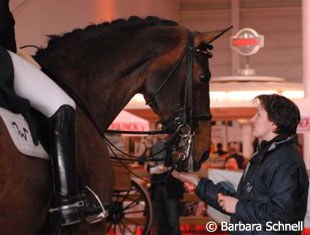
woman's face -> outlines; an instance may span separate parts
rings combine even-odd
[[[252,128],[252,133],[254,137],[259,139],[260,141],[263,140],[269,141],[270,140],[274,138],[277,134],[273,132],[275,131],[277,126],[273,122],[268,119],[268,115],[265,109],[259,104],[257,107],[257,111],[255,115],[251,118]]]

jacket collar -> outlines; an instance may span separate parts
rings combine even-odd
[[[279,135],[269,141],[263,141],[258,145],[257,150],[252,156],[252,157],[249,162],[262,163],[268,154],[269,153],[281,147],[294,142],[294,136],[284,135]]]

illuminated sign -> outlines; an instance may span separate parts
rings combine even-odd
[[[260,48],[264,47],[264,36],[258,34],[255,30],[249,28],[245,28],[241,30],[235,35],[237,36],[231,36],[231,48],[235,49],[238,53],[245,56],[249,56],[254,54],[257,53]]]

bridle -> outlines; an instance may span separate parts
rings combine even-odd
[[[208,58],[208,59],[212,57],[212,53],[207,50],[213,48],[209,43],[206,50],[202,50],[194,47],[194,41],[195,33],[189,31],[188,41],[181,56],[180,56],[167,76],[159,86],[152,96],[149,98],[146,97],[146,104],[152,106],[154,105],[155,99],[160,92],[171,79],[185,57],[187,58],[186,65],[186,74],[185,93],[183,106],[182,113],[178,116],[168,119],[162,121],[163,126],[163,130],[169,133],[176,132],[184,146],[184,150],[178,155],[178,161],[184,161],[190,156],[193,137],[195,135],[194,130],[194,121],[202,121],[200,120],[210,121],[212,117],[211,113],[194,114],[193,111],[193,57],[194,53],[201,53]]]
[[[182,54],[177,61],[167,76],[159,86],[152,96],[149,98],[146,97],[146,104],[151,106],[154,102],[156,97],[165,86],[171,79],[174,74],[187,54],[186,71],[186,78],[185,93],[185,97],[183,107],[183,115],[172,119],[162,121],[164,127],[170,127],[173,122],[176,124],[173,126],[178,126],[180,122],[185,123],[189,123],[192,128],[193,124],[193,121],[207,120],[211,120],[213,116],[209,113],[203,114],[193,114],[193,105],[192,96],[193,90],[192,86],[193,82],[193,74],[192,70],[193,62],[193,53],[200,53],[210,58],[212,57],[212,53],[207,50],[202,50],[194,47],[194,41],[195,33],[190,31],[187,44]],[[207,45],[207,49],[213,49],[212,45]]]
[[[172,146],[176,144],[181,151],[178,150],[177,158],[178,158],[176,162],[174,162],[165,178],[157,182],[151,182],[154,183],[160,183],[167,179],[176,168],[188,159],[190,163],[192,159],[191,151],[192,149],[193,138],[195,134],[194,131],[194,122],[203,120],[206,121],[210,121],[212,117],[211,113],[193,114],[193,57],[194,53],[199,53],[208,58],[208,59],[212,57],[212,53],[207,49],[212,50],[212,44],[207,44],[205,50],[194,47],[194,40],[195,34],[189,31],[187,43],[181,55],[175,63],[173,67],[163,81],[156,90],[149,98],[145,95],[146,105],[154,106],[156,101],[155,99],[168,82],[171,80],[174,74],[180,66],[184,58],[186,57],[186,77],[184,101],[182,111],[178,116],[160,121],[163,125],[163,131],[151,131],[147,132],[131,131],[107,130],[106,133],[133,134],[146,134],[150,135],[165,134],[172,134],[173,136],[168,146],[160,151],[166,151],[174,147]],[[156,154],[147,159],[153,161],[159,160],[155,156]],[[121,152],[111,142],[108,146],[110,149],[112,146]],[[117,159],[122,163],[121,159],[114,154],[116,159]],[[131,173],[134,173],[123,164]],[[206,80],[205,76],[200,78]],[[160,159],[166,161],[170,161],[167,159]],[[136,159],[138,157],[130,156]]]

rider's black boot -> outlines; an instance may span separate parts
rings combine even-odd
[[[76,160],[75,125],[75,111],[70,105],[62,105],[51,118],[51,160],[54,183],[54,196],[52,208],[50,212],[55,213],[59,213],[62,219],[62,226],[70,225],[85,220],[92,222],[97,222],[96,219],[99,221],[103,219],[101,207],[92,206],[86,202],[85,197],[81,194],[78,178],[78,173]]]

